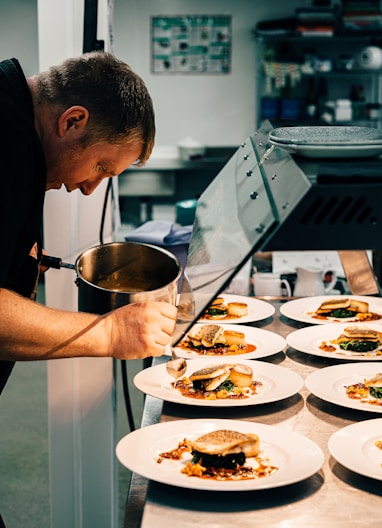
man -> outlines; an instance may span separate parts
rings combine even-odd
[[[148,302],[127,305],[102,316],[90,314],[55,310],[34,302],[30,299],[38,277],[39,260],[42,253],[40,237],[45,191],[65,186],[68,192],[78,189],[85,195],[90,195],[103,179],[117,175],[133,163],[143,165],[149,157],[153,147],[155,131],[154,113],[151,99],[143,82],[128,66],[109,53],[93,52],[65,61],[60,65],[26,79],[17,60],[13,59],[0,62],[0,151],[1,155],[0,232],[1,257],[0,262],[0,394],[16,361],[92,356],[128,359],[162,355],[173,331],[176,317],[176,308],[165,302]]]

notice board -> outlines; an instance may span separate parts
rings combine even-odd
[[[151,68],[153,73],[160,74],[229,74],[231,70],[231,39],[232,23],[230,15],[183,15],[179,16],[151,16]]]

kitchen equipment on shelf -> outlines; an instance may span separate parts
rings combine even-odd
[[[280,277],[280,274],[276,273],[255,273],[254,278],[254,292],[256,296],[277,296],[275,297],[286,296],[291,297],[291,288],[289,283],[287,280]]]
[[[379,70],[382,66],[382,49],[377,46],[368,46],[363,48],[358,55],[357,60],[358,65],[361,69],[370,70]]]
[[[332,291],[337,281],[337,277],[335,272],[331,272],[332,277],[327,286],[324,286],[324,277],[329,273],[317,268],[307,268],[297,267],[296,270],[297,274],[297,278],[294,290],[294,295],[298,297],[301,296],[315,296],[328,294]]]
[[[186,137],[179,141],[178,146],[179,155],[182,160],[187,161],[198,159],[202,158],[205,154],[206,148],[204,144],[197,140],[191,137]]]

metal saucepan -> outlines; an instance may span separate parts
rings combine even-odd
[[[57,268],[65,267],[76,270],[77,276],[76,282],[78,286],[78,311],[83,311],[102,314],[124,305],[141,301],[165,301],[175,305],[178,289],[178,284],[182,271],[179,260],[170,252],[163,248],[147,244],[132,242],[114,242],[97,246],[86,250],[78,256],[74,265],[63,262],[60,258],[44,256],[41,263],[47,266]]]

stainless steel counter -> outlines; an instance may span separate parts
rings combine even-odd
[[[330,456],[327,445],[329,437],[337,430],[352,423],[381,416],[380,414],[347,409],[322,401],[314,396],[304,387],[298,394],[279,402],[257,406],[220,409],[186,406],[167,403],[152,397],[146,397],[142,426],[173,420],[199,418],[218,418],[241,419],[277,426],[302,434],[316,443],[325,453],[325,463],[320,471],[302,482],[271,490],[230,493],[208,492],[183,489],[153,482],[133,474],[126,506],[123,528],[161,528],[194,528],[199,525],[208,528],[256,527],[269,528],[342,528],[352,526],[359,528],[369,528],[382,520],[382,482],[355,474],[341,466]],[[283,352],[262,360],[295,370],[304,378],[315,370],[339,362],[328,359],[312,356],[288,348]],[[276,302],[276,314],[270,319],[252,325],[273,331],[285,337],[291,332],[306,325],[287,320],[279,314],[280,303]],[[155,359],[154,364],[167,360],[167,358]]]
[[[147,162],[144,167],[138,167],[133,165],[123,172],[141,172],[146,170],[157,171],[185,170],[187,169],[196,170],[219,167],[220,168],[228,161],[238,148],[238,146],[224,146],[222,147],[207,147],[205,154],[199,158],[188,160],[184,160],[177,155],[175,156],[162,153],[158,154],[153,153]],[[157,148],[160,152],[160,147]]]

